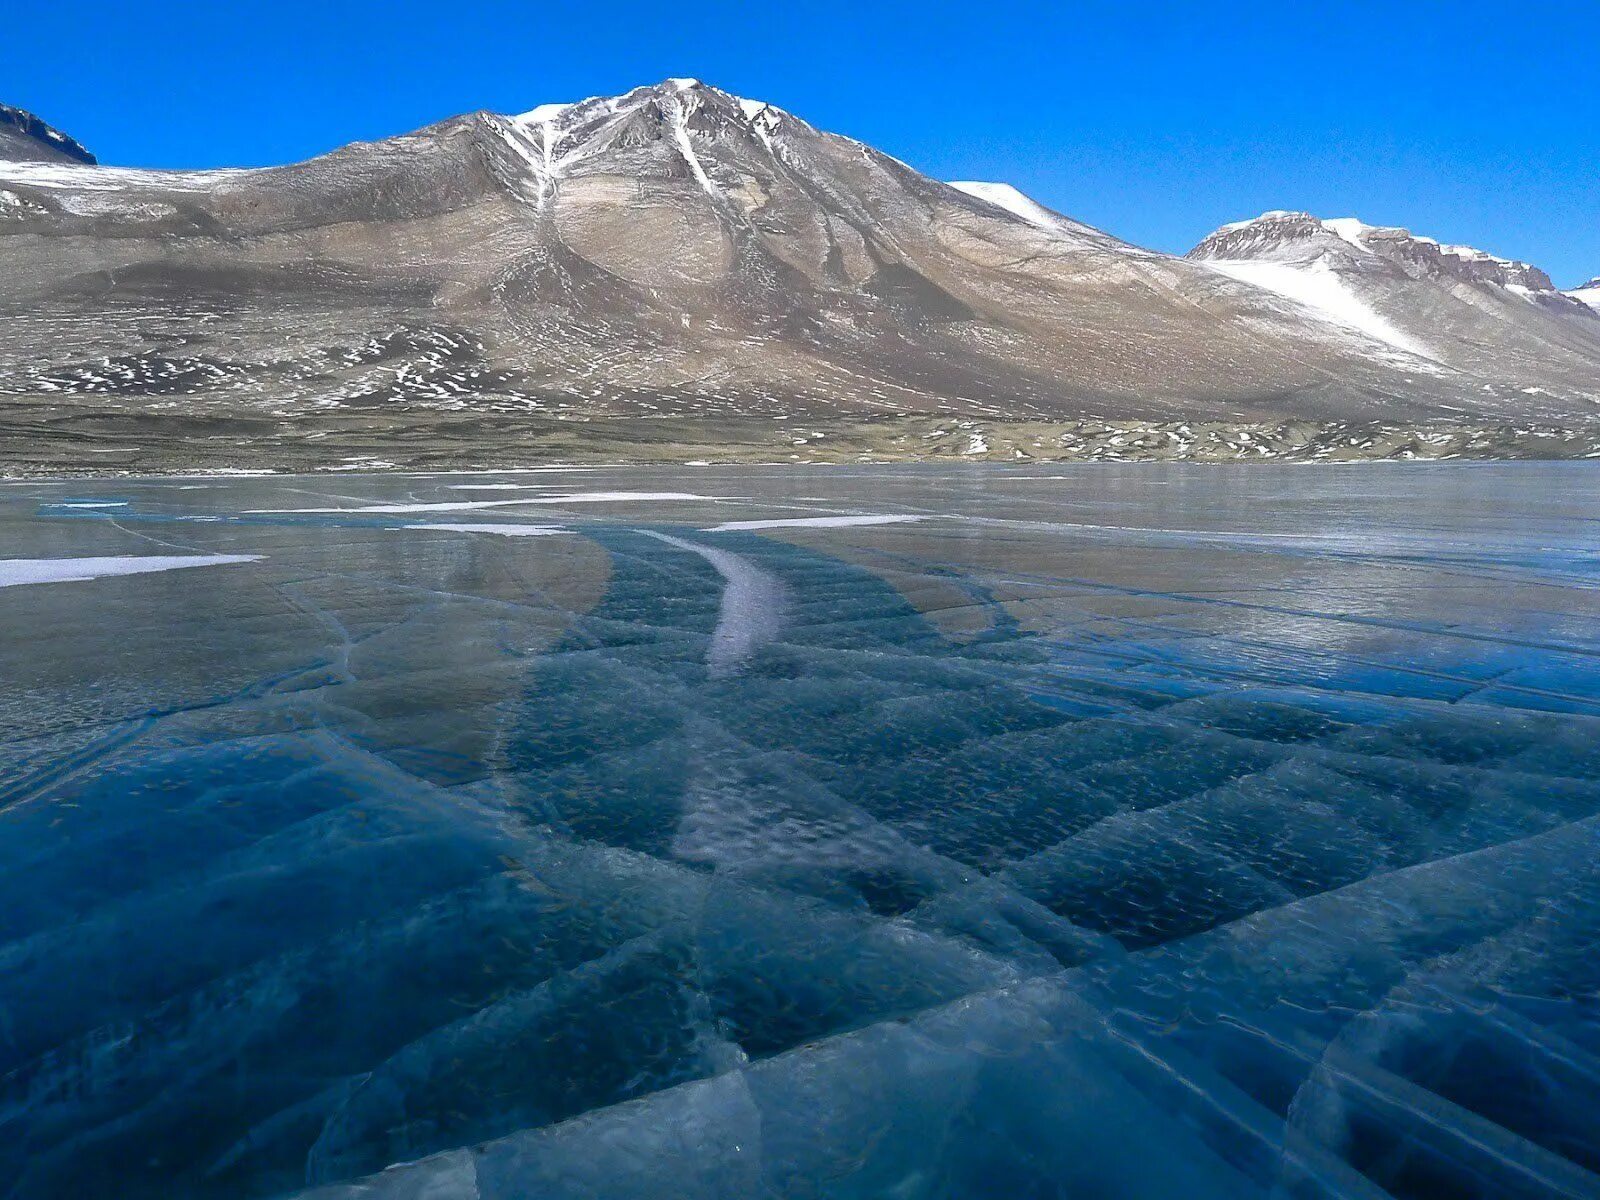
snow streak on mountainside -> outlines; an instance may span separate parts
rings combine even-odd
[[[1045,207],[1010,184],[978,181],[951,181],[950,186],[1012,214],[1046,231],[1095,236],[1098,232]]]
[[[1317,316],[1413,355],[1429,357],[1428,350],[1402,333],[1364,302],[1321,260],[1307,269],[1284,263],[1218,260],[1211,265],[1226,274],[1287,297],[1311,309]]]
[[[1600,319],[1534,269],[1387,230],[1285,214],[1221,231],[1186,260],[1145,251],[1046,209],[1005,184],[942,184],[857,141],[818,130],[791,112],[680,78],[618,96],[541,105],[517,116],[477,113],[284,168],[174,173],[46,161],[0,163],[0,400],[39,438],[81,439],[90,424],[113,443],[192,445],[199,432],[231,447],[269,422],[276,438],[313,436],[388,462],[399,429],[424,453],[438,448],[438,413],[452,413],[466,453],[473,415],[555,420],[629,417],[854,422],[918,417],[994,421],[1420,422],[1444,418],[1518,427],[1588,418],[1600,402]]]

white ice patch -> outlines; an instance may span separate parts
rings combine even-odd
[[[449,485],[449,490],[458,491],[500,491],[547,490],[554,485],[503,483],[484,483],[482,484],[463,484]]]
[[[166,556],[125,556],[36,559],[0,559],[0,588],[31,584],[88,581],[100,578],[167,571],[195,567],[222,565],[259,561],[262,555],[170,555]]]
[[[922,521],[924,517],[911,515],[859,514],[855,515],[823,516],[783,519],[737,521],[727,522],[707,528],[703,532],[723,532],[791,528],[828,528],[885,525]]]
[[[1379,341],[1410,354],[1431,358],[1431,352],[1404,334],[1357,296],[1325,262],[1320,260],[1307,267],[1281,263],[1237,260],[1206,260],[1203,264],[1231,277],[1283,296],[1311,310],[1325,320]]]
[[[715,679],[732,675],[761,647],[774,641],[787,620],[787,590],[781,580],[739,555],[658,532],[640,531],[669,544],[696,554],[711,564],[726,582],[717,623],[713,631],[706,661],[710,675]]]
[[[501,500],[382,504],[353,507],[323,507],[245,510],[251,515],[270,514],[392,514],[463,511],[522,505],[554,505],[638,501],[703,501],[717,498],[690,493],[617,491],[613,492],[583,492],[549,496],[532,496]]]
[[[402,528],[413,530],[434,530],[464,533],[481,533],[512,537],[527,537],[563,534],[570,531],[558,526],[547,526],[499,523],[419,523],[406,525]]]
[[[397,464],[389,461],[373,458],[361,458],[349,460],[341,464],[322,467],[321,470],[332,472],[357,472],[396,469]]]
[[[557,483],[545,483],[535,484],[500,481],[480,483],[448,485],[450,490],[525,490],[547,489],[564,485]],[[570,467],[542,466],[521,468],[517,469],[515,473],[519,475],[542,473],[558,473],[565,474],[591,472],[598,468],[588,467]],[[418,473],[416,477],[431,477],[427,474]],[[453,472],[452,475],[469,473],[467,472]]]
[[[183,473],[173,477],[178,478],[215,478],[252,477],[271,476],[277,474],[276,468],[261,468],[253,469],[220,467],[205,471]],[[137,448],[117,448],[131,451]]]

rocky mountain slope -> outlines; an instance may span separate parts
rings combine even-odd
[[[862,452],[913,453],[917,443],[976,445],[967,429],[998,422],[1104,422],[1417,426],[1442,421],[1507,428],[1575,422],[1600,409],[1600,318],[1526,270],[1425,266],[1373,235],[1374,251],[1332,235],[1223,231],[1186,260],[1142,250],[1041,207],[1003,184],[942,184],[855,140],[817,130],[796,115],[686,79],[610,97],[538,108],[518,116],[471,113],[405,136],[353,145],[299,165],[255,170],[175,172],[89,166],[47,157],[0,163],[0,418],[0,469],[145,468],[165,464],[296,465],[354,461],[519,461],[544,454],[561,422],[590,421],[581,448],[614,457],[672,455],[679,440],[658,425],[663,417],[698,422],[697,440],[797,453],[785,422],[808,422],[817,438],[867,427],[893,429]],[[1376,322],[1334,320],[1232,262],[1350,275],[1395,290]],[[1054,454],[1048,432],[1011,451]]]
[[[22,109],[0,104],[0,162],[19,161],[63,162],[93,165],[97,160],[77,141],[51,126],[35,115]]]
[[[1324,220],[1305,213],[1270,212],[1254,220],[1226,226],[1201,242],[1188,256],[1234,278],[1261,286],[1332,323],[1370,334],[1402,353],[1425,357],[1488,390],[1512,389],[1534,398],[1576,396],[1592,395],[1600,378],[1600,320],[1590,306],[1556,288],[1544,270],[1466,246],[1446,245],[1403,229],[1370,226],[1352,218]]]

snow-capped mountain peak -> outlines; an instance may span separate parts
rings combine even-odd
[[[625,148],[639,149],[658,142],[674,147],[681,166],[710,195],[718,194],[696,144],[726,135],[752,143],[768,156],[777,153],[772,137],[785,125],[807,131],[810,127],[768,102],[739,97],[690,77],[678,77],[612,97],[593,97],[577,102],[545,103],[518,115],[482,114],[482,119],[521,165],[507,182],[542,209],[556,191],[558,181],[579,170],[585,161]]]
[[[679,104],[690,110],[709,104],[721,111],[737,111],[747,122],[754,123],[765,117],[769,122],[787,114],[781,109],[764,101],[741,97],[706,84],[694,77],[670,78],[659,84],[638,88],[615,97],[593,97],[577,102],[543,103],[526,112],[501,118],[523,125],[554,123],[566,125],[635,111],[651,103]]]

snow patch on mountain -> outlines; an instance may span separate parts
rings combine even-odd
[[[1043,232],[1062,237],[1076,244],[1088,242],[1109,248],[1131,260],[1146,262],[1163,258],[1167,256],[1126,243],[1103,231],[1049,209],[1010,184],[984,181],[948,181],[947,185],[978,201]]]
[[[1207,266],[1233,278],[1281,295],[1309,309],[1326,321],[1360,333],[1404,352],[1426,358],[1432,356],[1427,349],[1403,333],[1356,295],[1324,261],[1320,259],[1308,267],[1282,263],[1248,260],[1205,260]]]
[[[1373,231],[1371,227],[1355,218],[1336,218],[1322,221],[1322,227],[1334,233],[1347,243],[1364,252],[1370,252],[1363,238],[1364,234]]]
[[[951,181],[949,186],[1014,215],[1040,228],[1058,232],[1064,221],[1059,215],[1041,205],[1011,185],[1003,183],[978,181]]]
[[[117,191],[141,187],[203,193],[250,173],[251,169],[227,168],[204,170],[166,170],[67,164],[30,161],[0,161],[0,181],[48,189],[70,189],[82,191]]]
[[[1579,301],[1600,312],[1600,276],[1598,276],[1578,288],[1563,293],[1571,298]]]
[[[515,119],[518,123],[533,124],[546,124],[555,120],[562,114],[575,106],[569,102],[544,103],[527,112],[519,115]]]

